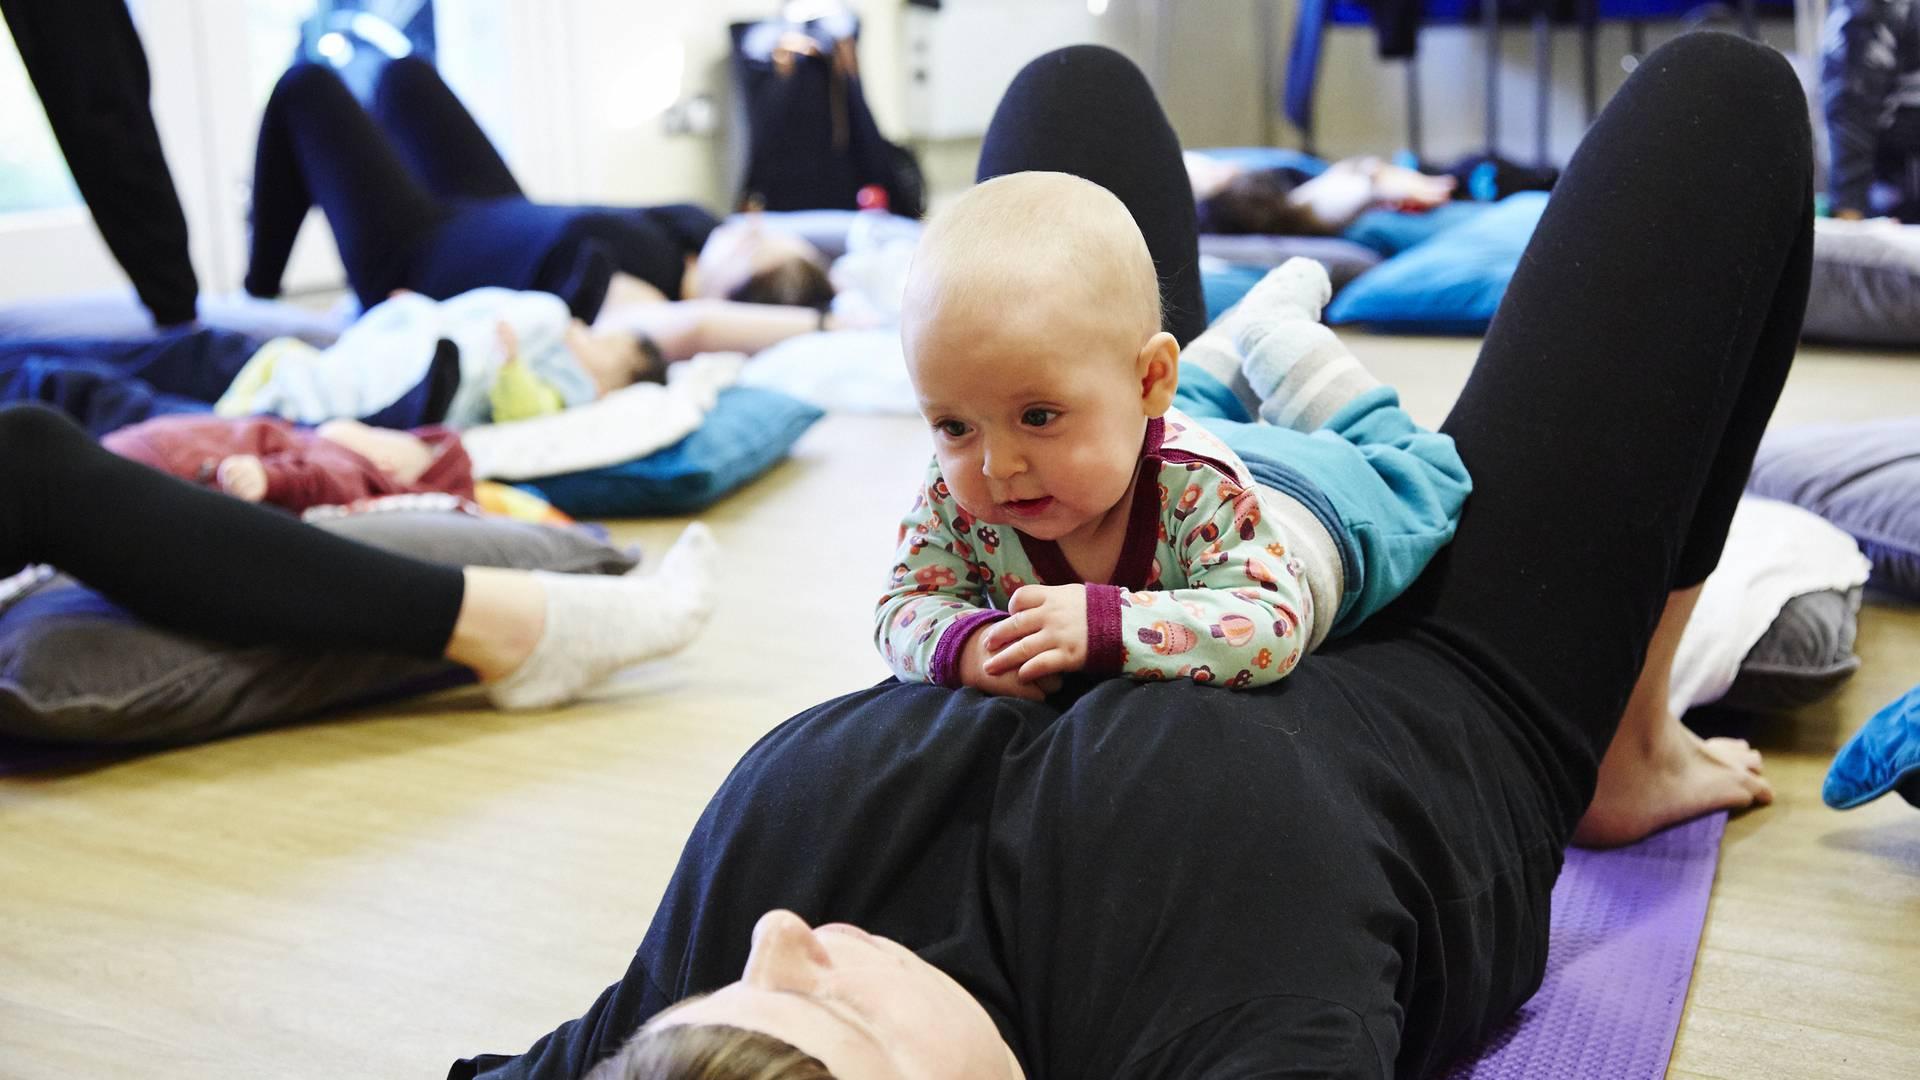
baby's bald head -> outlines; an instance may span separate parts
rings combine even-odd
[[[1105,188],[1066,173],[1022,172],[995,178],[970,189],[932,222],[916,251],[906,290],[903,330],[911,362],[917,341],[957,324],[1000,327],[1017,334],[1075,334],[1110,339],[1116,349],[1124,338],[1127,358],[1161,328],[1161,304],[1156,273],[1144,238],[1125,205]]]

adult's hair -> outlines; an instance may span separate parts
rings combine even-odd
[[[1306,207],[1293,204],[1289,198],[1296,184],[1294,177],[1285,170],[1267,169],[1239,173],[1217,192],[1197,202],[1198,229],[1203,233],[1229,234],[1312,235],[1325,232]]]
[[[733,289],[726,298],[733,301],[806,307],[825,310],[831,306],[835,293],[827,271],[812,261],[797,256],[755,273]]]
[[[836,1080],[822,1062],[774,1036],[731,1026],[715,1025],[684,1025],[642,1030],[616,1054],[588,1073],[588,1080]]]

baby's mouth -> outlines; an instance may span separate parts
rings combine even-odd
[[[1050,495],[1036,498],[1019,500],[1008,500],[1001,504],[1016,516],[1029,517],[1038,516],[1046,511],[1054,501]]]

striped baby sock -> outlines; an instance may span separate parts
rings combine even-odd
[[[1317,430],[1356,397],[1379,384],[1330,329],[1319,322],[1321,310],[1332,292],[1324,267],[1309,258],[1295,257],[1267,274],[1217,325],[1232,336],[1247,384],[1260,396],[1259,415],[1265,422],[1302,431]]]
[[[675,653],[692,642],[709,618],[716,546],[705,525],[691,524],[661,560],[658,571],[644,577],[534,572],[546,595],[545,631],[531,654],[512,673],[486,687],[494,706],[509,710],[544,708],[562,704],[626,666]]]

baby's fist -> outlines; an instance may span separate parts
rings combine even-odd
[[[233,455],[222,460],[217,471],[217,480],[221,490],[237,498],[250,502],[261,502],[267,494],[268,480],[264,465],[258,457],[253,455]]]

